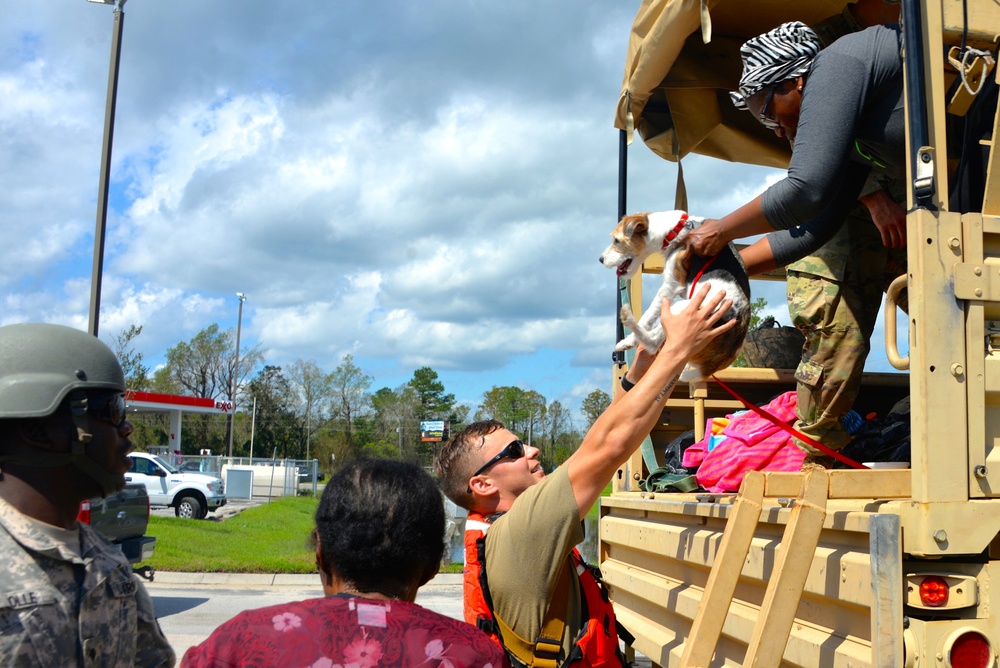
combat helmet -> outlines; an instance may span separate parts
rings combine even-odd
[[[67,395],[74,390],[103,389],[125,392],[125,382],[122,370],[114,353],[96,337],[79,330],[55,324],[27,323],[0,327],[0,419],[32,417],[43,417],[52,414]]]
[[[96,337],[76,329],[52,324],[29,323],[0,327],[0,420],[19,418],[39,418],[52,415],[64,399],[69,397],[71,414],[76,427],[77,436],[66,452],[37,451],[14,454],[0,453],[0,468],[10,464],[33,467],[72,466],[95,482],[105,497],[122,488],[125,477],[103,467],[86,452],[92,437],[87,428],[88,390],[126,391],[123,373],[115,354]]]

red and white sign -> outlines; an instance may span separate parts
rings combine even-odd
[[[142,412],[171,411],[179,410],[188,413],[204,413],[225,414],[231,412],[233,408],[232,402],[207,398],[192,397],[130,390],[126,392],[126,400],[130,408]]]

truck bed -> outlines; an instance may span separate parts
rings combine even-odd
[[[722,627],[710,666],[741,666],[752,642],[770,642],[778,661],[753,665],[862,667],[911,666],[917,652],[910,646],[917,628],[925,648],[954,631],[954,618],[962,619],[968,628],[987,628],[986,612],[993,603],[989,585],[994,562],[983,559],[960,565],[922,560],[906,553],[902,528],[909,523],[911,471],[907,470],[861,471],[829,471],[826,506],[816,546],[783,566],[785,573],[804,580],[788,634],[764,639],[757,622],[782,613],[780,604],[768,608],[768,585],[781,575],[781,542],[803,540],[787,536],[795,505],[809,505],[801,497],[802,474],[771,473],[757,474],[765,480],[762,504],[751,511],[749,551],[725,562],[726,524],[733,521],[737,494],[615,493],[602,499],[600,524],[601,568],[621,624],[636,636],[635,648],[659,666],[678,666],[701,605]],[[981,597],[975,606],[936,617],[907,607],[912,601],[904,584],[930,568],[968,576]],[[707,586],[719,561],[722,569],[735,577],[734,595],[718,605],[704,604]]]

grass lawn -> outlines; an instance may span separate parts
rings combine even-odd
[[[188,572],[258,573],[306,574],[316,573],[314,548],[310,544],[318,498],[303,496],[277,499],[268,504],[247,509],[223,521],[195,520],[172,517],[150,516],[148,534],[157,538],[154,557],[145,563],[158,570]],[[461,573],[463,568],[461,563],[442,564],[441,573]],[[588,519],[599,519],[596,503],[588,515]],[[609,482],[601,496],[611,495],[612,487]]]
[[[310,497],[284,497],[267,504],[247,509],[223,521],[200,520],[150,516],[148,534],[157,538],[153,559],[144,562],[157,570],[187,572],[260,573],[304,574],[317,573],[314,548],[310,544],[318,499]],[[442,565],[441,572],[461,573],[462,563]]]
[[[185,519],[174,517],[150,516],[148,534],[156,537],[157,542],[153,558],[146,563],[158,570],[196,572],[286,573],[299,574],[316,573],[315,552],[310,543],[314,515],[318,500],[311,497],[284,497],[267,504],[247,509],[223,521]]]
[[[589,520],[599,520],[599,502],[596,502],[588,513],[587,518]],[[609,482],[601,494],[601,497],[610,496],[613,489],[612,482]]]

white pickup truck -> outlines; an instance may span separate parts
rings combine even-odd
[[[126,476],[126,482],[145,484],[151,507],[174,507],[176,516],[186,518],[203,519],[207,513],[227,504],[223,482],[218,476],[191,472],[182,472],[157,456],[141,452],[134,452],[129,455],[132,461],[132,466]]]

